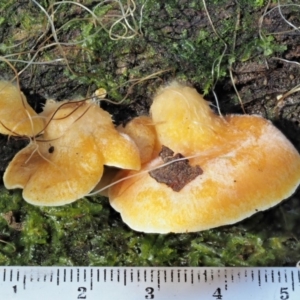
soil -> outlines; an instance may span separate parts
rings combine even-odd
[[[275,42],[287,50],[282,53],[264,57],[260,56],[258,61],[255,56],[244,62],[237,62],[232,65],[233,80],[244,104],[245,112],[249,114],[258,114],[270,119],[288,136],[298,149],[300,149],[299,129],[300,125],[300,103],[299,98],[300,92],[293,94],[278,102],[279,95],[283,95],[299,84],[300,72],[299,60],[300,56],[300,37],[299,30],[291,30],[291,26],[283,20],[278,11],[272,4],[269,8],[270,13],[264,17],[262,24],[264,31],[268,33],[274,33]],[[75,95],[86,95],[95,88],[95,84],[85,84],[76,78],[72,79],[66,75],[66,67],[55,64],[48,64],[35,69],[29,68],[19,76],[22,90],[30,103],[39,113],[46,98],[67,99]],[[161,4],[158,13],[152,12],[151,18],[161,18],[163,26],[155,23],[154,29],[157,34],[165,34],[169,39],[181,40],[183,31],[188,31],[187,38],[193,38],[199,28],[209,29],[210,25],[205,10],[198,11],[185,1],[180,1],[177,8],[175,7],[171,17],[167,4]],[[102,106],[111,113],[116,124],[124,124],[134,116],[147,114],[151,103],[151,99],[156,88],[177,75],[172,71],[147,84],[142,84],[143,94],[137,89],[119,88],[119,94],[128,96],[134,100],[129,103],[117,105],[103,102]],[[119,74],[122,67],[145,68],[147,61],[145,43],[151,44],[162,58],[166,57],[163,46],[155,45],[156,39],[152,37],[151,33],[145,33],[143,43],[133,49],[135,53],[128,53],[122,63],[117,61],[110,66],[112,74]],[[228,75],[218,81],[215,88],[219,100],[221,111],[226,114],[235,113],[243,113],[234,90],[231,78]],[[24,139],[10,137],[8,141],[6,136],[0,135],[0,176],[17,150],[27,145]],[[211,17],[216,27],[234,14],[237,5],[232,1],[226,1],[225,5],[218,11],[211,13]],[[296,27],[300,25],[297,13],[290,8],[283,7],[282,10],[288,21]],[[261,17],[264,8],[250,12],[253,18],[253,27],[257,26],[256,22]],[[238,48],[243,41],[244,30],[238,30],[236,47]],[[192,84],[201,92],[203,85],[195,80]],[[9,28],[2,29],[2,40],[10,32]],[[17,9],[21,11],[26,7],[25,2],[17,5]],[[68,35],[61,38],[66,40],[77,33],[68,32]],[[213,103],[214,99],[211,93],[206,96]],[[10,74],[2,74],[2,78],[8,79]],[[75,13],[82,14],[82,10],[78,8]],[[157,66],[151,66],[147,68],[153,67],[153,72],[157,70]],[[178,56],[179,65],[184,63]],[[243,19],[243,10],[239,16]],[[187,68],[183,64],[181,68]],[[189,77],[188,71],[185,77]]]

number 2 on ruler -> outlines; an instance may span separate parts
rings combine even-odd
[[[87,290],[85,287],[79,287],[78,289],[78,293],[79,291],[80,293],[77,298],[78,299],[86,299],[86,294],[85,294]]]

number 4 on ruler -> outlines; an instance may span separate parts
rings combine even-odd
[[[223,299],[222,298],[221,289],[219,288],[217,288],[213,295],[213,297],[214,297],[219,300]]]

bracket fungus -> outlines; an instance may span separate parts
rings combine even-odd
[[[45,126],[42,136],[34,140],[26,147],[19,152],[10,163],[4,174],[3,180],[7,189],[23,188],[23,197],[27,202],[37,205],[57,206],[70,203],[86,195],[94,188],[101,178],[103,171],[103,165],[106,165],[136,170],[140,169],[140,161],[139,152],[135,144],[127,135],[118,133],[112,122],[111,116],[92,101],[70,101],[56,102],[52,100],[48,100],[41,115],[45,120]]]
[[[35,136],[40,133],[41,133],[44,127],[44,120],[31,108],[27,102],[26,98],[22,92],[15,85],[8,81],[0,81],[0,133],[8,135],[23,136]]]
[[[151,118],[146,116],[140,116],[133,119],[124,127],[120,125],[117,129],[121,133],[123,133],[131,137],[137,146],[139,150],[141,162],[142,164],[149,161],[156,150],[155,148],[156,142],[156,133],[155,128],[153,122]]]
[[[119,133],[124,134],[130,137],[136,145],[139,151],[140,160],[142,164],[149,161],[156,150],[155,148],[156,142],[156,134],[155,130],[154,125],[151,118],[147,116],[140,116],[133,119],[124,126],[120,124],[117,128]],[[108,189],[113,179],[116,175],[119,169],[115,168],[109,168],[105,168],[103,176],[100,181],[94,189],[95,193],[99,193],[104,196],[108,198]]]
[[[224,117],[214,114],[207,103],[195,89],[174,83],[158,92],[151,107],[151,114],[157,135],[157,143],[160,148],[167,147],[175,153],[180,153],[183,157],[179,159],[188,159],[191,166],[199,166],[203,173],[196,176],[178,191],[171,189],[172,184],[167,185],[158,181],[150,175],[148,171],[158,171],[166,164],[157,152],[139,171],[121,170],[114,180],[116,184],[110,187],[109,192],[110,203],[120,213],[125,223],[135,230],[151,233],[188,232],[200,231],[224,225],[235,223],[246,218],[259,211],[265,210],[277,204],[291,195],[296,189],[300,182],[300,155],[294,147],[284,135],[267,120],[255,115],[229,115]]]

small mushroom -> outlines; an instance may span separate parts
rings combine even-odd
[[[126,134],[117,131],[112,122],[110,114],[102,109],[95,103],[91,101],[67,101],[57,102],[53,100],[48,100],[41,115],[45,116],[47,125],[45,130],[44,139],[49,140],[59,139],[68,130],[75,132],[80,130],[85,131],[87,135],[92,135],[103,155],[105,165],[110,166],[127,169],[131,169],[136,170],[140,169],[141,164],[139,155],[139,151],[133,140]]]
[[[157,141],[154,125],[151,118],[147,116],[141,116],[133,119],[127,123],[125,127],[121,125],[117,127],[118,132],[122,134],[128,135],[134,142],[138,148],[139,152],[140,159],[142,164],[149,161],[152,157],[155,150],[155,146]],[[100,181],[94,189],[94,191],[108,198],[108,190],[107,186],[109,186],[113,179],[116,175],[118,173],[119,169],[112,167],[107,167],[104,169],[104,173]]]
[[[43,131],[44,125],[44,120],[31,108],[27,102],[26,98],[22,92],[14,85],[8,81],[0,81],[0,133],[8,135],[23,136],[35,136]]]
[[[121,180],[109,189],[110,204],[120,213],[125,223],[135,230],[151,233],[188,232],[200,231],[237,222],[246,218],[257,212],[270,208],[293,194],[300,182],[300,155],[284,135],[268,121],[259,116],[241,115],[230,115],[223,117],[214,114],[205,100],[193,88],[174,83],[157,93],[151,108],[151,114],[163,153],[154,157],[138,171],[121,170],[113,181]],[[168,164],[174,164],[185,159],[192,168],[181,168],[181,165],[168,169]],[[193,168],[197,171],[190,179],[189,174]],[[186,185],[177,184],[180,180],[186,180]]]
[[[140,116],[133,119],[124,127],[120,125],[117,129],[121,133],[127,134],[134,141],[138,148],[140,153],[141,162],[142,164],[149,161],[152,157],[155,150],[156,141],[157,141],[155,129],[153,122],[151,118],[147,116]]]
[[[103,171],[103,165],[115,166],[119,168],[140,169],[140,161],[138,149],[130,138],[117,132],[112,123],[110,115],[94,103],[89,101],[57,102],[48,99],[42,115],[46,120],[43,136],[32,142],[18,153],[10,163],[4,174],[3,180],[7,189],[23,188],[23,196],[26,201],[32,204],[39,205],[55,206],[70,203],[86,195],[94,188],[101,178]]]

